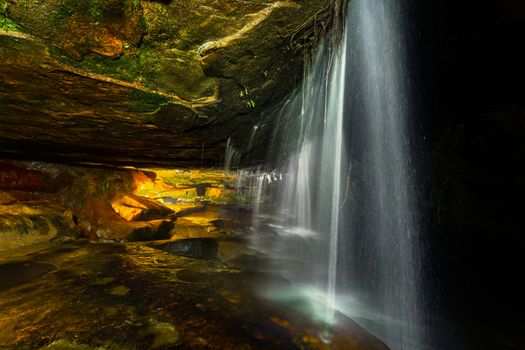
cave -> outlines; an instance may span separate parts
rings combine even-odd
[[[521,282],[525,241],[520,221],[525,193],[525,88],[525,57],[519,48],[525,28],[525,6],[518,0],[464,2],[397,0],[108,0],[0,0],[0,349],[74,350],[177,349],[509,350],[525,349],[525,290]]]

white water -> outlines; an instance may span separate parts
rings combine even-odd
[[[278,239],[269,241],[257,240],[259,248],[274,255],[275,259],[283,259],[283,272],[287,278],[299,286],[320,291],[309,294],[322,295],[323,302],[314,308],[317,317],[329,325],[335,322],[335,310],[337,283],[339,278],[338,270],[339,242],[342,172],[346,167],[343,127],[346,65],[346,34],[341,44],[333,53],[325,43],[307,69],[302,87],[288,102],[280,114],[280,131],[287,134],[276,137],[285,141],[282,152],[287,157],[281,160],[285,164],[287,170],[282,182],[277,182],[278,208],[272,215],[273,223],[268,226],[278,235]],[[329,331],[324,337],[329,340]],[[260,212],[258,206],[255,211]]]
[[[347,112],[350,117],[348,136],[351,140],[352,160],[361,173],[352,178],[355,189],[351,195],[354,208],[349,208],[348,232],[351,256],[347,262],[353,269],[348,278],[348,287],[375,316],[365,323],[370,330],[387,342],[392,349],[422,349],[425,336],[423,317],[422,250],[418,212],[418,194],[415,179],[411,126],[414,112],[408,63],[408,53],[407,14],[400,1],[376,0],[358,0],[352,2],[349,15],[349,39],[353,44],[349,55],[350,73],[349,77],[350,89],[359,93],[351,95]]]
[[[268,227],[278,236],[270,241],[258,240],[259,247],[281,263],[283,275],[297,286],[297,292],[292,295],[308,296],[316,318],[324,320],[328,325],[337,322],[335,309],[351,316],[395,350],[424,349],[423,304],[420,238],[411,144],[410,121],[413,111],[411,98],[404,18],[405,14],[399,2],[384,0],[352,0],[342,42],[335,52],[322,45],[317,55],[307,67],[302,87],[285,105],[280,113],[276,139],[283,139],[281,164],[288,170],[276,193],[280,193],[278,208],[272,214],[273,224]],[[272,296],[290,294],[283,291],[271,291]],[[324,334],[324,339],[329,342],[329,334]]]

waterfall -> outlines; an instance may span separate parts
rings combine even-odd
[[[342,199],[342,174],[347,165],[345,154],[343,125],[344,111],[347,41],[344,33],[340,46],[334,49],[327,41],[322,43],[316,54],[307,65],[302,86],[287,102],[280,112],[278,132],[283,133],[275,138],[283,141],[279,154],[283,154],[281,162],[286,170],[282,181],[275,183],[278,188],[277,209],[273,216],[274,220],[271,226],[279,238],[268,242],[258,239],[259,248],[271,253],[278,259],[285,258],[282,264],[284,276],[299,286],[308,290],[322,299],[315,312],[317,318],[330,325],[336,322],[335,310],[337,285],[340,278],[338,268],[340,222]],[[323,334],[324,338],[329,339],[329,328],[327,334]]]
[[[327,41],[322,42],[315,57],[308,62],[301,88],[287,101],[279,114],[275,140],[282,140],[279,153],[283,155],[280,162],[285,175],[276,192],[280,194],[270,227],[276,237],[269,242],[258,240],[259,247],[280,262],[283,275],[296,285],[297,294],[310,298],[312,315],[330,325],[337,322],[337,311],[349,315],[395,350],[424,349],[422,264],[417,189],[410,122],[414,114],[408,63],[406,25],[402,2],[383,0],[353,0],[350,5],[346,25],[341,42],[335,50]],[[270,295],[277,296],[290,294],[274,291]],[[329,342],[329,325],[323,339]]]
[[[420,220],[418,216],[418,194],[415,173],[413,135],[411,131],[415,110],[412,98],[407,42],[410,38],[405,31],[407,14],[402,6],[403,2],[382,0],[356,0],[350,6],[348,28],[350,43],[348,89],[354,92],[348,95],[346,114],[348,118],[347,127],[348,148],[354,171],[351,178],[352,188],[347,214],[349,256],[346,262],[352,271],[347,274],[345,284],[349,291],[361,301],[369,315],[364,325],[387,342],[392,349],[422,349],[425,336],[422,317],[424,300],[422,280],[422,243],[420,239]]]

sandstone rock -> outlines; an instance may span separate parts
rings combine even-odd
[[[165,218],[174,212],[173,211],[159,202],[151,199],[130,194],[126,194],[114,198],[111,205],[115,212],[128,221],[147,221]]]
[[[0,252],[6,252],[25,245],[48,241],[59,237],[78,238],[80,233],[73,220],[72,214],[67,209],[58,207],[48,203],[19,203],[15,202],[7,204],[0,204]]]
[[[87,231],[90,238],[98,240],[111,241],[143,241],[169,239],[171,236],[171,232],[174,227],[174,223],[170,220],[135,221],[128,222],[115,214],[114,216],[99,212],[102,215],[94,225],[89,223],[83,228]]]
[[[33,158],[145,165],[218,165],[223,161],[226,139],[231,136],[237,145],[247,144],[252,126],[261,121],[260,112],[281,102],[291,91],[301,76],[304,55],[315,42],[318,35],[329,27],[345,0],[258,0],[247,2],[243,0],[219,1],[176,0],[170,1],[123,0],[98,1],[60,0],[25,1],[21,0],[0,0],[0,15],[9,25],[0,25],[0,104],[0,156],[19,157],[29,155]]]
[[[19,190],[0,191],[0,214],[10,215],[4,221],[5,227],[11,227],[11,232],[17,237],[33,231],[37,236],[47,237],[49,232],[61,231],[66,235],[75,237],[79,235],[94,240],[136,241],[162,239],[169,239],[174,233],[179,237],[216,237],[236,228],[229,221],[222,218],[222,210],[213,203],[233,203],[235,198],[235,191],[231,185],[236,181],[233,173],[219,171],[157,170],[153,171],[95,165],[85,166],[74,166],[35,162],[19,162],[0,163],[0,165],[14,173],[8,178],[19,180],[3,183]],[[20,184],[25,174],[36,175],[42,182],[35,193],[36,185],[30,188],[13,184]],[[216,196],[209,193],[211,189],[216,189],[221,193]],[[197,196],[196,188],[201,188],[200,193],[204,192],[204,196]],[[68,225],[54,224],[56,220],[61,220]],[[176,226],[172,221],[177,219]]]
[[[8,190],[31,191],[44,191],[45,173],[35,170],[28,169],[7,163],[0,163],[0,190]]]

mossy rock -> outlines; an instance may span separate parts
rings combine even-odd
[[[193,0],[152,1],[142,0],[44,0],[36,2],[24,0],[0,1],[0,53],[4,61],[0,68],[0,102],[3,107],[0,113],[0,156],[5,152],[19,156],[30,153],[32,157],[146,165],[219,165],[223,162],[226,139],[233,134],[237,144],[243,144],[249,138],[251,128],[261,120],[260,113],[280,103],[301,79],[304,56],[315,43],[318,35],[329,27],[344,0],[267,1],[259,0],[248,2],[239,0],[202,2]]]

